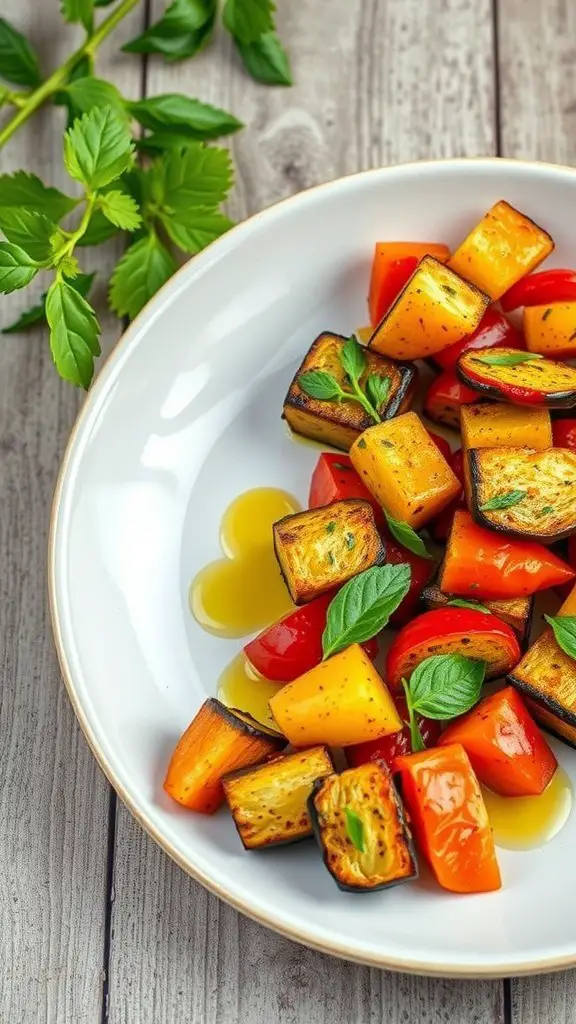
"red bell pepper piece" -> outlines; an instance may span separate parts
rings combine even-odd
[[[444,263],[450,258],[450,251],[445,245],[433,243],[401,242],[378,242],[375,246],[368,301],[370,320],[374,327],[378,324],[393,303],[412,275],[423,256],[429,255]]]
[[[500,301],[503,311],[509,312],[523,306],[531,306],[547,304],[557,302],[567,302],[576,300],[576,271],[571,269],[552,269],[534,273],[523,278],[514,285],[501,297]]]
[[[249,661],[260,674],[271,681],[290,682],[312,669],[322,661],[322,636],[326,623],[327,610],[334,594],[324,595],[289,613],[280,620],[264,630],[243,647]],[[378,652],[378,641],[374,638],[360,645],[373,660]]]
[[[455,515],[440,576],[439,585],[443,592],[480,600],[487,599],[494,600],[525,596],[568,582],[576,577],[576,572],[543,545],[530,541],[510,539],[477,525],[466,510],[458,510]]]
[[[492,307],[488,307],[475,331],[460,341],[434,354],[433,358],[435,363],[443,369],[454,369],[460,354],[466,349],[505,346],[523,348],[521,338],[515,327],[502,314]]]
[[[432,431],[428,430],[427,432],[429,436],[435,444],[443,456],[450,464],[451,462],[452,452],[450,444],[448,440]]]
[[[410,551],[401,545],[391,536],[386,528],[382,533],[386,550],[386,563],[395,565],[404,563],[409,565],[411,570],[411,577],[409,590],[399,606],[390,618],[390,624],[394,627],[401,626],[411,618],[418,606],[422,592],[429,581],[435,569],[435,564],[432,559],[425,558]]]
[[[415,837],[439,884],[449,891],[461,893],[483,892],[499,889],[501,882],[488,815],[477,780],[465,751],[458,743],[398,758],[394,766],[400,775],[403,800],[408,810]]]
[[[470,712],[450,725],[440,739],[440,746],[458,742],[462,745],[480,782],[496,793],[510,797],[538,795],[546,788],[557,768],[557,759],[530,714],[522,698],[516,689],[509,686],[484,699]]]
[[[385,677],[388,685],[393,692],[402,692],[402,678],[408,679],[419,663],[434,655],[460,654],[486,663],[486,679],[495,678],[506,674],[519,662],[521,655],[517,637],[511,627],[495,616],[481,611],[454,606],[448,606],[425,612],[403,627],[393,641],[387,653]]]
[[[407,725],[399,732],[345,748],[346,759],[350,767],[355,767],[368,762],[383,760],[392,768],[396,757],[412,753],[410,730]],[[417,720],[422,738],[426,747],[431,747],[437,745],[442,731],[440,722],[417,715]],[[398,695],[394,698],[396,706],[401,717],[405,723],[408,719],[408,713],[405,698]]]
[[[343,453],[321,453],[311,478],[308,506],[314,508],[326,505],[336,501],[350,499],[361,499],[369,501],[374,511],[376,524],[384,527],[385,519],[383,509],[368,490],[354,468],[349,456]]]
[[[552,421],[552,427],[553,443],[554,447],[561,447],[576,450],[576,419],[560,419]]]
[[[453,428],[459,428],[460,422],[460,409],[462,405],[479,402],[481,398],[477,392],[463,383],[457,376],[455,370],[447,368],[428,387],[424,400],[424,412],[431,420]]]
[[[447,507],[440,512],[428,525],[428,529],[432,537],[439,542],[445,542],[450,534],[454,518],[455,513],[458,509],[466,507],[463,470],[463,460],[462,449],[460,448],[451,453],[448,461],[455,474],[462,484],[462,489],[459,495],[454,498]]]

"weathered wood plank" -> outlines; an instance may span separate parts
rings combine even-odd
[[[0,338],[0,491],[3,499],[0,520],[0,636],[2,640],[2,677],[0,689],[0,821],[0,1021],[29,1024],[100,1024],[101,1014],[108,795],[109,789],[82,737],[63,687],[53,650],[47,605],[45,575],[47,528],[55,475],[80,398],[73,388],[60,382],[52,365],[45,332]],[[64,115],[61,111],[41,111],[0,153],[1,171],[27,167],[55,185],[64,185],[61,152]],[[79,29],[64,28],[57,4],[4,0],[1,13],[29,33],[49,69],[80,42]],[[98,64],[104,75],[113,73],[119,85],[137,93],[140,81],[140,60],[112,58],[109,45]],[[2,297],[1,326],[10,323],[43,289],[36,281],[27,293]],[[109,344],[118,333],[117,322],[103,318]],[[134,32],[142,16],[140,11],[118,35]]]
[[[420,0],[332,0],[331,4],[280,2],[280,32],[292,55],[296,85],[290,90],[259,87],[243,74],[224,34],[195,61],[169,67],[152,59],[148,71],[148,92],[184,91],[234,111],[248,127],[232,141],[239,177],[230,210],[238,219],[309,185],[361,168],[394,161],[449,155],[492,153],[495,149],[493,96],[491,6],[488,0],[424,3]],[[111,1024],[257,1024],[326,1024],[335,1020],[395,1024],[406,1021],[493,1024],[504,1019],[500,984],[460,984],[396,976],[338,961],[309,951],[267,931],[220,903],[171,864],[120,806],[117,825],[109,1010]],[[154,0],[156,18],[163,4]]]
[[[563,0],[499,0],[499,63],[502,154],[506,156],[571,164],[576,161],[576,8]],[[550,1020],[558,1024],[576,1024],[576,970],[554,975],[513,980],[511,991],[512,1024],[544,1024]]]

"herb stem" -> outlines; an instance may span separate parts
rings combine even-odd
[[[141,0],[124,0],[105,18],[93,34],[56,69],[51,76],[29,95],[24,103],[19,104],[19,108],[15,114],[0,131],[0,150],[18,130],[46,100],[64,85],[75,66],[86,56],[92,57],[105,38],[112,32],[120,21],[138,4]]]
[[[78,241],[86,232],[98,198],[96,193],[91,193],[86,196],[86,205],[81,219],[76,230],[71,233],[64,244],[54,256],[54,260],[57,264],[66,256],[71,254]]]
[[[361,388],[357,379],[348,377],[354,392],[354,396],[356,399],[362,406],[368,415],[377,423],[381,423],[381,417],[371,403]]]
[[[413,753],[421,752],[426,749],[422,736],[416,714],[414,710],[412,700],[410,688],[408,682],[403,677],[402,684],[404,689],[409,719],[408,725],[410,730],[412,750]]]

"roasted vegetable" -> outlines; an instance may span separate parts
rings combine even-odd
[[[501,299],[501,306],[504,311],[511,311],[523,306],[524,307],[562,302],[576,301],[576,271],[572,269],[555,269],[538,272],[525,277],[510,289]]]
[[[494,357],[515,360],[520,350],[500,348],[496,353],[484,353],[480,350],[465,353],[458,359],[457,372],[461,380],[480,395],[519,405],[540,405],[550,408],[570,408],[576,404],[576,369],[559,362],[537,357],[526,361],[494,365],[486,361]]]
[[[299,378],[310,371],[322,371],[331,375],[344,390],[349,390],[345,369],[341,361],[341,354],[347,339],[327,332],[320,335],[313,343],[293,379],[284,402],[283,415],[292,430],[302,435],[341,449],[347,450],[360,433],[375,422],[357,401],[326,400],[312,397],[300,387]],[[410,407],[416,380],[416,370],[413,366],[385,359],[374,350],[365,349],[367,368],[359,381],[363,386],[368,376],[373,375],[386,381],[388,388],[386,400],[378,408],[381,418],[387,419]]]
[[[459,341],[448,347],[437,352],[433,357],[434,363],[442,369],[455,369],[457,361],[463,351],[471,349],[506,346],[511,347],[522,347],[519,334],[513,324],[494,308],[490,306],[486,310],[476,330]]]
[[[523,446],[534,449],[542,450],[552,446],[552,428],[549,410],[545,408],[528,408],[515,406],[505,403],[481,403],[463,407],[461,411],[461,424],[462,444],[465,449]]]
[[[471,404],[477,405],[483,401],[477,392],[463,384],[457,375],[454,369],[446,369],[433,380],[426,391],[423,408],[425,415],[432,421],[454,429],[459,429],[462,409]]]
[[[375,524],[373,509],[367,501],[349,499],[284,517],[273,526],[274,548],[286,585],[295,604],[302,604],[339,586],[358,573],[374,565],[382,564],[385,559],[385,550]]]
[[[554,242],[548,234],[531,220],[504,201],[498,201],[485,215],[458,248],[448,263],[451,268],[491,297],[493,301],[497,300],[517,282],[541,263],[554,250]]]
[[[403,726],[390,694],[367,655],[359,645],[353,644],[323,662],[293,682],[281,688],[270,700],[270,707],[273,717],[279,728],[293,746],[304,747],[320,743],[332,746],[347,746],[399,731]]]
[[[324,452],[320,455],[311,480],[309,495],[308,508],[315,508],[330,504],[336,501],[347,500],[352,498],[365,500],[369,501],[372,506],[376,523],[379,528],[384,526],[385,520],[383,509],[365,485],[354,468],[348,454]]]
[[[523,324],[527,351],[545,355],[555,359],[572,359],[576,357],[576,300],[565,303],[556,303],[545,305],[527,307],[524,311]]]
[[[534,717],[544,728],[576,747],[576,661],[560,648],[551,629],[547,628],[535,641],[508,677],[509,682],[523,694]],[[557,615],[576,616],[576,586],[560,609]]]
[[[462,449],[458,448],[451,453],[447,461],[461,484],[461,489],[454,499],[432,520],[426,525],[431,537],[440,542],[445,543],[451,531],[454,515],[458,509],[466,507],[463,480],[463,468]]]
[[[487,600],[482,603],[489,611],[511,627],[516,633],[522,646],[527,642],[530,632],[534,601],[534,597],[520,597],[500,600]],[[423,602],[429,610],[445,607],[450,601],[454,599],[454,595],[443,593],[436,584],[425,588],[422,594]]]
[[[395,767],[400,774],[402,795],[418,845],[426,857],[439,884],[449,891],[461,893],[483,892],[500,889],[501,881],[489,820],[478,782],[466,753],[460,743],[397,758]]]
[[[395,790],[389,770],[382,764],[366,764],[317,781],[309,801],[309,810],[316,836],[323,853],[325,865],[341,890],[352,892],[369,892],[385,888],[417,878],[418,872],[410,831],[405,821],[401,803]]]
[[[459,654],[486,663],[486,679],[497,678],[507,673],[517,664],[521,656],[517,638],[510,626],[494,615],[473,609],[452,606],[426,612],[414,619],[400,630],[392,642],[387,653],[385,677],[390,688],[397,693],[402,692],[402,679],[408,679],[418,665],[431,655]]]
[[[241,840],[246,849],[257,849],[294,842],[312,835],[312,828],[308,812],[307,803],[315,781],[329,775],[334,772],[334,766],[328,749],[322,745],[304,751],[299,751],[276,758],[261,766],[245,768],[225,776],[222,781],[225,796]]]
[[[416,529],[422,526],[450,502],[460,489],[460,483],[415,413],[407,413],[390,421],[370,428],[353,445],[350,452],[352,462],[363,481],[378,501],[390,515]]]
[[[547,787],[557,767],[557,760],[528,711],[518,692],[509,686],[483,699],[471,712],[449,725],[440,740],[440,746],[458,742],[465,750],[480,782],[496,793],[511,797],[538,795]]]
[[[473,518],[481,525],[514,537],[550,542],[568,536],[576,530],[576,453],[568,449],[552,448],[541,451],[520,447],[498,447],[494,448],[472,448],[468,454],[469,503]]]
[[[332,594],[326,594],[290,612],[280,620],[260,633],[244,647],[245,654],[252,666],[266,679],[279,682],[290,682],[311,669],[322,660],[322,635],[326,624],[327,610],[332,598]],[[373,638],[361,644],[372,661],[378,652],[378,641]]]
[[[390,535],[386,528],[383,534],[385,538],[386,554],[386,563],[394,565],[405,564],[410,565],[410,584],[408,592],[396,610],[390,617],[390,626],[395,627],[402,625],[412,617],[420,603],[420,599],[423,588],[430,579],[435,570],[435,560],[413,553],[401,545]]]
[[[454,520],[438,582],[441,590],[448,593],[483,601],[487,599],[497,600],[530,595],[575,579],[576,572],[543,545],[525,540],[513,540],[477,525],[466,510],[460,510],[455,513]]]
[[[398,359],[411,359],[426,358],[471,334],[478,326],[489,301],[487,297],[431,256],[425,256],[394,303],[377,326],[368,346],[383,355]]]
[[[450,251],[445,245],[433,243],[401,242],[376,242],[371,275],[368,303],[370,318],[373,328],[377,325],[405,286],[423,256],[431,255],[444,264],[450,258]]]
[[[221,778],[232,770],[259,763],[286,744],[284,737],[267,729],[243,713],[238,713],[226,707],[215,698],[208,698],[178,742],[171,759],[164,783],[164,790],[177,802],[190,809],[205,813],[213,813],[224,800]]]
[[[553,444],[555,447],[566,448],[576,451],[576,418],[563,418],[553,421],[552,426]]]
[[[354,767],[370,762],[384,761],[392,770],[396,758],[401,755],[412,753],[412,745],[410,729],[409,725],[405,724],[400,732],[372,740],[346,748],[344,752],[349,766]],[[437,745],[442,729],[440,722],[417,714],[416,719],[419,731],[425,746],[429,747]],[[409,716],[405,698],[397,694],[394,699],[398,711],[403,722],[407,724]]]

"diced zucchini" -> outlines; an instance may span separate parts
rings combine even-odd
[[[323,853],[325,865],[341,890],[352,892],[369,892],[393,886],[416,878],[418,873],[411,834],[404,817],[402,806],[393,784],[389,770],[383,763],[373,762],[329,776],[316,782],[308,804],[315,833]]]

